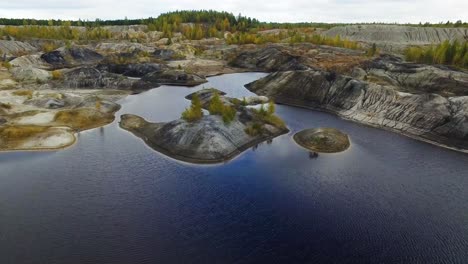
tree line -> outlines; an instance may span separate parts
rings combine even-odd
[[[144,24],[144,19],[127,19],[109,20],[105,20],[97,19],[93,21],[87,20],[72,20],[50,19],[46,20],[40,19],[18,19],[4,18],[0,18],[0,25],[11,26],[61,26],[65,23],[78,27],[92,27],[107,26],[130,25],[140,25]]]
[[[146,25],[160,29],[164,23],[170,24],[195,23],[220,24],[227,20],[231,26],[241,31],[247,29],[270,29],[274,28],[283,29],[304,28],[308,27],[325,28],[329,28],[337,26],[352,25],[356,25],[360,24],[365,25],[375,24],[382,25],[394,25],[399,23],[380,23],[376,22],[370,23],[317,23],[313,22],[291,23],[261,22],[257,19],[244,16],[240,14],[236,16],[228,12],[222,12],[211,10],[188,10],[184,11],[177,11],[164,13],[155,18],[152,17],[140,19],[123,19],[105,20],[97,19],[93,21],[78,19],[80,20],[40,19],[27,19],[5,18],[0,18],[0,25],[11,26],[24,26],[28,25],[47,26],[60,26],[65,22],[70,23],[71,26],[95,27],[104,26],[137,25]],[[445,22],[433,23],[426,22],[426,23],[413,24],[407,23],[402,25],[428,27],[468,27],[468,23],[460,20],[454,22],[449,21]]]
[[[10,26],[0,27],[0,37],[11,37],[15,39],[21,40],[33,38],[42,39],[67,40],[97,40],[108,39],[112,37],[111,32],[101,27],[85,28],[81,28],[73,27],[69,24],[64,24],[66,25],[50,27],[52,26],[24,26],[20,27],[16,26]]]

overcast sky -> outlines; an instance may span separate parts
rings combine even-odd
[[[414,23],[423,22],[437,22],[450,20],[454,21],[459,20],[468,21],[468,0],[288,0],[170,0],[127,0],[121,1],[111,0],[0,0],[0,17],[16,18],[61,19],[86,19],[93,20],[97,18],[105,19],[157,17],[160,13],[177,10],[200,9],[211,9],[231,12],[257,18],[262,21],[287,22],[397,22],[401,23],[410,22]]]

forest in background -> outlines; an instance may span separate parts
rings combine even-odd
[[[363,49],[358,42],[342,39],[338,36],[332,38],[316,34],[316,29],[328,29],[332,27],[352,24],[302,23],[284,23],[262,22],[254,18],[247,17],[240,14],[236,16],[228,12],[220,12],[211,10],[191,11],[178,11],[161,14],[156,18],[136,19],[102,20],[97,19],[93,21],[79,20],[75,21],[59,20],[15,19],[0,18],[0,38],[21,40],[30,39],[46,39],[74,41],[104,40],[114,38],[113,33],[105,27],[112,26],[141,25],[146,26],[146,31],[161,31],[170,44],[175,33],[181,33],[186,40],[197,40],[214,37],[225,38],[227,44],[256,44],[275,43],[287,41],[292,44],[305,42],[309,43],[354,49]],[[409,47],[405,52],[406,60],[420,63],[452,65],[457,67],[468,68],[468,42],[445,42],[439,45],[422,47]],[[436,24],[427,23],[409,24],[404,25],[423,27],[468,27],[468,23],[460,21],[453,22],[443,22]],[[374,43],[367,51],[368,56],[373,56],[378,53],[378,49]],[[278,29],[272,34],[262,34],[258,32],[273,29]],[[131,40],[138,42],[143,40],[137,38]],[[382,23],[366,23],[371,24],[382,25]]]

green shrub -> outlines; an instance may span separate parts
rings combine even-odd
[[[273,101],[270,101],[268,105],[268,114],[271,115],[275,113],[275,105]]]
[[[200,120],[203,116],[203,115],[200,98],[199,98],[198,94],[195,94],[192,99],[190,107],[185,109],[184,113],[183,111],[181,118],[189,122],[192,122]]]
[[[224,105],[219,94],[219,93],[216,92],[213,96],[211,100],[209,105],[209,109],[208,109],[211,115],[218,115],[222,116],[224,123],[227,124],[231,123],[235,118],[236,116],[236,109],[228,105]]]
[[[253,110],[256,115],[257,120],[260,120],[265,123],[281,128],[285,128],[286,126],[285,122],[279,117],[274,114],[275,112],[275,105],[273,101],[270,101],[266,110],[263,104],[259,110]]]
[[[219,93],[215,92],[212,98],[211,99],[209,106],[209,109],[208,109],[211,115],[222,115],[224,106],[223,102],[221,100]]]
[[[264,105],[261,105],[260,109],[259,110],[255,110],[258,115],[262,117],[267,116],[265,115],[269,115],[268,114],[267,110],[265,110]]]
[[[274,126],[277,127],[281,128],[285,128],[286,126],[284,121],[279,117],[273,114],[272,114],[264,117],[263,120],[264,122]]]
[[[228,124],[232,122],[235,119],[236,115],[236,111],[233,107],[229,106],[223,106],[222,116],[224,123]]]
[[[464,68],[468,68],[468,41],[461,43],[457,41],[452,42],[446,41],[436,46],[422,47],[410,47],[405,50],[405,54],[406,60],[415,62],[419,63],[452,65]]]

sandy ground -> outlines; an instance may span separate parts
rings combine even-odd
[[[115,102],[127,96],[129,92],[113,90],[47,90],[35,90],[32,95],[19,96],[13,94],[16,90],[0,90],[0,111],[4,124],[0,126],[21,128],[21,126],[31,126],[48,127],[46,131],[32,135],[26,135],[22,138],[0,138],[0,151],[17,151],[32,150],[36,151],[60,149],[72,145],[76,140],[75,131],[67,126],[69,124],[63,122],[58,124],[55,119],[57,113],[61,111],[73,110],[77,111],[89,109],[90,106],[85,106],[81,104],[88,99],[98,97],[107,102]],[[55,99],[66,100],[67,103],[65,107],[56,109],[49,109],[40,107],[34,103],[36,99],[42,100]],[[102,123],[96,122],[98,127]],[[32,98],[34,101],[27,101]],[[99,111],[94,109],[92,104],[92,110]],[[70,123],[71,128],[74,125]]]
[[[31,116],[22,117],[15,121],[16,124],[23,125],[46,125],[53,122],[56,113],[54,112],[45,112],[43,113],[39,113],[35,115]]]
[[[74,133],[70,129],[66,128],[51,128],[47,133],[41,134],[30,138],[25,140],[22,143],[18,145],[16,149],[36,150],[49,149],[58,149],[66,147],[72,145],[76,140]]]
[[[191,72],[202,75],[207,76],[211,76],[223,74],[234,73],[242,71],[241,69],[237,69],[228,67],[224,61],[219,60],[197,59],[193,59],[172,61],[168,62],[168,66],[174,68],[178,68],[179,66]]]

